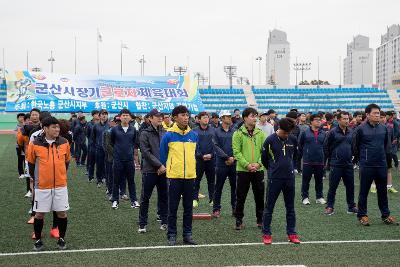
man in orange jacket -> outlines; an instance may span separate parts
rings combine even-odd
[[[59,136],[60,128],[58,120],[53,117],[49,117],[43,120],[42,124],[44,132],[28,145],[26,156],[28,163],[30,176],[34,183],[34,188],[35,200],[33,210],[36,212],[34,222],[34,228],[36,239],[34,246],[35,250],[40,251],[43,247],[43,243],[41,239],[41,235],[43,224],[44,214],[51,211],[56,211],[58,219],[59,237],[57,245],[60,250],[67,248],[64,239],[67,226],[67,216],[66,212],[69,208],[67,184],[67,176],[66,172],[70,159],[70,147],[68,141],[64,138]]]

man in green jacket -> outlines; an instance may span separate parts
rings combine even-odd
[[[257,118],[258,114],[256,109],[252,108],[245,108],[242,114],[244,123],[233,135],[232,145],[234,157],[237,162],[236,168],[237,172],[236,203],[235,213],[236,221],[235,229],[240,230],[244,228],[243,220],[244,214],[244,206],[251,183],[256,205],[256,222],[258,227],[262,228],[262,219],[264,207],[264,172],[261,160],[261,150],[266,137],[263,131],[256,127]]]

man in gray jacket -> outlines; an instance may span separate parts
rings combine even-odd
[[[139,215],[139,226],[138,233],[146,233],[146,226],[148,222],[148,215],[149,201],[154,187],[157,187],[158,195],[158,211],[161,218],[161,230],[166,230],[167,228],[168,199],[167,188],[166,169],[160,160],[160,143],[165,131],[162,125],[163,115],[156,109],[154,109],[149,112],[149,117],[150,125],[142,131],[139,138],[140,142],[140,148],[142,155],[142,184],[141,199]]]

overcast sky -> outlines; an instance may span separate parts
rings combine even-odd
[[[211,56],[211,84],[227,84],[223,69],[224,65],[237,65],[239,75],[251,78],[252,57],[263,56],[262,73],[265,73],[265,56],[267,45],[268,31],[277,28],[286,32],[291,46],[291,62],[300,61],[312,62],[313,68],[305,74],[305,79],[310,80],[317,77],[317,57],[320,56],[320,78],[335,83],[339,83],[339,57],[346,57],[346,44],[351,41],[353,36],[360,34],[370,37],[370,47],[375,49],[380,43],[380,36],[385,32],[388,25],[400,23],[400,1],[394,0],[281,0],[277,1],[267,0],[248,1],[224,0],[179,1],[175,0],[86,1],[82,0],[55,1],[1,0],[0,15],[0,47],[5,49],[5,64],[7,70],[26,69],[26,54],[29,49],[29,67],[38,66],[46,72],[50,71],[49,56],[52,49],[55,57],[54,72],[63,73],[74,73],[74,35],[77,39],[77,74],[97,74],[96,51],[96,30],[98,27],[104,39],[100,46],[100,64],[101,74],[120,75],[120,41],[126,43],[130,49],[123,51],[124,75],[140,75],[139,58],[145,54],[145,75],[164,75],[164,56],[167,56],[167,73],[173,73],[173,65],[188,65],[190,72],[202,72],[208,77],[208,56]],[[254,81],[258,82],[258,64],[254,61]],[[294,85],[295,74],[291,69],[291,80]]]

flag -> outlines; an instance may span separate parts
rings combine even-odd
[[[97,40],[98,42],[102,42],[102,36],[100,32],[99,31],[98,29],[97,31]]]

